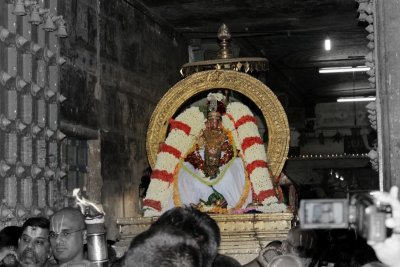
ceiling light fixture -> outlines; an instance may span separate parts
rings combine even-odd
[[[325,39],[324,43],[324,47],[326,51],[330,51],[331,49],[331,41],[328,37],[327,39]]]
[[[371,102],[376,100],[376,97],[371,97],[371,96],[369,97],[341,97],[337,99],[337,102],[368,102],[366,101]]]
[[[339,67],[325,68],[321,68],[319,69],[319,73],[325,74],[328,73],[335,73],[354,72],[365,72],[371,69],[369,68],[371,67],[363,66],[357,66],[355,67]]]

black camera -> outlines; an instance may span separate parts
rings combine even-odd
[[[383,205],[374,201],[371,195],[365,194],[355,194],[349,199],[311,199],[301,200],[299,213],[300,221],[300,227],[306,229],[340,229],[347,228],[354,229],[363,237],[368,240],[377,242],[384,241],[389,234],[389,230],[385,225],[385,220],[390,217],[392,213],[390,205]]]

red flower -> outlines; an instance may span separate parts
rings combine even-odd
[[[159,148],[159,152],[166,152],[173,155],[177,158],[179,159],[181,155],[181,151],[180,151],[174,147],[164,143],[162,143]]]
[[[244,115],[246,116],[242,116],[239,120],[235,122],[235,128],[237,129],[242,125],[248,122],[251,122],[256,123],[256,118],[254,116],[248,115]]]
[[[253,170],[260,167],[264,168],[268,168],[268,163],[263,160],[254,160],[254,161],[247,165],[246,168],[247,171],[250,176],[252,172],[253,172]]]
[[[189,135],[191,130],[191,127],[188,125],[180,121],[175,121],[177,120],[170,119],[169,122],[171,127],[171,131],[173,129],[178,129],[183,131],[187,135]]]
[[[245,150],[255,144],[263,144],[263,142],[260,136],[256,136],[254,137],[247,137],[243,139],[242,148],[243,154],[245,151]]]
[[[256,195],[254,191],[253,194],[253,199],[254,199],[260,202],[264,201],[267,198],[273,196],[275,196],[275,190],[273,189],[268,189],[270,190],[265,190],[261,191],[257,194]]]
[[[143,203],[144,205],[145,206],[153,208],[158,211],[161,211],[161,202],[159,201],[154,200],[150,199],[145,199]]]
[[[172,183],[174,178],[173,179],[173,174],[170,173],[164,170],[159,170],[155,169],[152,173],[151,175],[151,179],[157,179],[170,183]]]

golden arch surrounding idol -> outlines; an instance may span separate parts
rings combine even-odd
[[[144,205],[145,216],[156,216],[175,206],[191,205],[203,211],[214,213],[227,213],[246,212],[253,208],[262,212],[285,212],[285,205],[278,202],[282,197],[277,178],[283,167],[288,150],[289,129],[286,115],[279,101],[269,88],[258,80],[246,74],[227,70],[213,70],[196,73],[179,82],[168,91],[160,101],[152,115],[147,136],[147,148],[149,160],[153,170]],[[254,116],[247,106],[239,102],[229,103],[226,107],[226,114],[216,124],[209,109],[207,120],[197,106],[189,108],[173,118],[177,111],[192,97],[202,92],[213,91],[219,89],[229,89],[243,94],[258,106],[265,120],[268,132],[268,141],[267,152],[259,133]],[[209,141],[219,137],[221,144],[210,148],[210,142],[200,142],[206,140],[208,135],[213,136]],[[212,152],[223,147],[230,149],[230,153]],[[213,93],[208,95],[208,104],[219,94]],[[215,155],[234,155],[225,162],[223,158]],[[166,137],[169,125],[171,130]],[[223,163],[216,164],[220,159]]]
[[[147,136],[146,148],[149,162],[152,168],[154,168],[159,144],[165,141],[170,120],[184,103],[192,97],[200,93],[222,88],[232,90],[241,93],[250,99],[262,112],[268,132],[268,138],[267,157],[270,169],[274,176],[278,176],[281,172],[286,159],[289,147],[289,127],[286,114],[281,104],[274,93],[268,87],[258,80],[249,75],[235,71],[219,70],[212,70],[195,73],[174,85],[163,97],[155,108],[150,121]]]

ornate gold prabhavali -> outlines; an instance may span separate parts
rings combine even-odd
[[[268,60],[261,58],[233,58],[229,48],[230,35],[225,25],[220,28],[219,35],[221,49],[218,54],[218,60],[197,62],[185,64],[182,69],[183,76],[190,75],[173,86],[160,100],[151,117],[147,133],[146,147],[149,163],[154,168],[159,145],[165,141],[170,120],[182,106],[192,97],[203,92],[221,89],[233,90],[248,97],[261,111],[265,120],[268,132],[267,157],[271,172],[276,176],[280,175],[286,159],[289,147],[289,127],[286,114],[281,104],[271,89],[260,81],[247,74],[248,72],[268,69]],[[232,256],[244,264],[254,259],[265,245],[274,240],[282,240],[286,238],[287,233],[291,227],[293,216],[291,212],[284,213],[211,215],[217,222],[221,231],[221,240],[220,253]],[[120,257],[125,250],[133,237],[147,229],[158,218],[133,217],[131,218],[119,218],[117,222],[121,231],[121,240],[116,247]]]
[[[184,64],[181,71],[184,77],[190,74],[190,76],[179,82],[168,91],[159,102],[154,111],[151,117],[148,129],[146,146],[149,163],[154,168],[159,145],[165,140],[169,123],[169,119],[173,117],[178,109],[192,97],[202,92],[218,89],[229,89],[240,93],[251,99],[260,109],[266,121],[269,137],[267,151],[267,158],[273,175],[278,176],[281,172],[287,156],[289,145],[289,139],[290,133],[286,114],[281,104],[274,93],[264,84],[246,73],[257,71],[266,71],[268,68],[268,60],[264,58],[233,58],[233,54],[230,47],[230,40],[231,36],[228,27],[223,23],[218,31],[218,36],[220,48],[217,55],[217,59]]]
[[[222,88],[232,90],[240,93],[244,95],[254,102],[260,108],[267,126],[268,134],[267,158],[271,170],[274,175],[280,175],[287,156],[289,145],[289,127],[286,114],[281,104],[274,93],[264,84],[260,81],[247,74],[230,70],[213,70],[196,73],[182,80],[169,89],[159,102],[154,111],[151,117],[147,133],[147,139],[146,146],[148,159],[152,168],[154,166],[159,146],[166,138],[169,121],[180,107],[188,100],[195,95],[205,91],[209,91]]]

